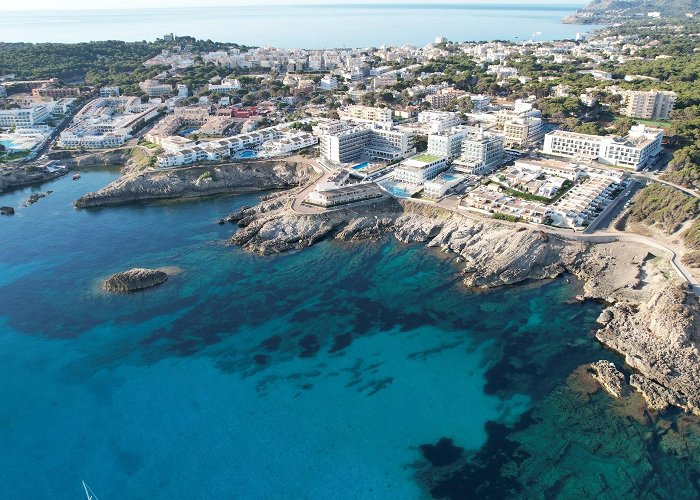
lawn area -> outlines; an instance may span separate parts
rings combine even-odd
[[[15,161],[26,157],[31,153],[28,151],[23,151],[19,152],[15,152],[7,154],[8,153],[0,153],[0,163]]]
[[[428,163],[432,163],[440,159],[441,157],[439,156],[426,153],[422,153],[411,158],[412,159],[421,162]]]
[[[669,121],[658,121],[646,120],[637,118],[633,118],[634,121],[638,123],[657,128],[669,128],[671,124]],[[600,122],[609,124],[624,119],[629,118],[621,115],[616,115],[608,111],[605,112],[601,113],[600,118]]]

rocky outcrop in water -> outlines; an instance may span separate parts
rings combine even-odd
[[[168,278],[168,274],[160,270],[137,268],[118,273],[105,280],[104,285],[106,291],[118,293],[125,293],[132,292],[152,287],[164,283]]]
[[[700,324],[697,298],[683,285],[675,283],[649,284],[650,298],[642,303],[618,303],[608,308],[603,327],[596,334],[597,338],[606,345],[624,355],[626,364],[639,372],[643,377],[634,377],[632,384],[657,408],[663,407],[663,402],[675,405],[700,416],[700,355],[698,351],[698,340],[700,336]],[[666,389],[661,392],[654,383]]]
[[[612,362],[605,360],[600,360],[591,364],[590,367],[593,372],[593,376],[601,385],[604,389],[614,397],[618,398],[622,396],[626,383],[623,375]]]
[[[287,188],[307,183],[317,175],[312,166],[306,163],[283,161],[271,161],[267,162],[252,162],[244,164],[231,164],[215,166],[207,166],[162,170],[134,171],[126,172],[123,176],[96,192],[86,194],[75,202],[76,207],[81,208],[121,204],[150,200],[194,197],[228,193],[236,193]]]
[[[13,207],[9,206],[1,206],[0,209],[0,215],[5,215],[9,216],[15,214],[15,211]]]

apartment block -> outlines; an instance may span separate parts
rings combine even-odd
[[[339,114],[341,119],[363,123],[376,122],[392,122],[392,110],[388,108],[380,108],[357,105],[351,105],[346,108],[339,111]]]
[[[436,177],[438,174],[447,169],[446,158],[424,153],[407,159],[401,162],[398,167],[394,170],[394,179],[398,181],[416,185],[422,184]]]
[[[651,120],[668,120],[670,117],[670,113],[674,108],[677,96],[673,91],[622,91],[623,99],[621,113],[626,116],[636,118]]]

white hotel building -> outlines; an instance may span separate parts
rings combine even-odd
[[[504,155],[504,148],[502,136],[486,132],[480,129],[476,129],[476,131],[468,134],[462,141],[462,150],[460,156],[453,163],[453,168],[458,171],[470,174],[483,175],[490,173],[497,168],[503,163]]]
[[[640,170],[646,166],[649,161],[660,153],[663,136],[663,129],[648,128],[643,125],[632,126],[628,135],[624,137],[604,136],[596,136],[563,131],[556,131],[545,135],[543,153],[553,155],[579,159],[594,160],[608,165],[628,167]]]
[[[40,105],[27,108],[21,108],[0,110],[0,127],[32,128],[37,124],[45,122],[50,116],[50,111],[46,105]]]
[[[381,127],[376,125],[365,125],[337,130],[321,135],[319,139],[321,156],[335,163],[346,163],[358,160],[363,157],[373,160],[389,161],[408,156],[415,151],[413,135],[411,132],[402,131],[392,127]]]

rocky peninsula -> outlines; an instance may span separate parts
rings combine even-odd
[[[569,272],[584,282],[581,298],[601,301],[608,305],[599,318],[602,327],[595,335],[605,345],[623,355],[629,368],[635,372],[631,378],[631,385],[643,394],[651,409],[660,410],[671,404],[700,416],[700,367],[698,349],[700,334],[700,309],[697,298],[675,275],[666,259],[654,256],[644,244],[610,240],[597,241],[474,217],[428,204],[385,197],[372,203],[315,214],[300,214],[292,210],[292,196],[287,192],[266,197],[258,206],[245,208],[228,216],[227,220],[240,226],[229,242],[259,254],[267,255],[305,248],[325,239],[344,241],[376,239],[390,233],[404,243],[421,243],[452,255],[461,263],[464,285],[475,288],[490,288],[523,282],[527,280],[553,278]],[[628,384],[614,366],[601,363],[594,367],[597,376],[612,394],[622,394]]]
[[[67,169],[52,170],[46,166],[34,165],[27,165],[25,166],[4,166],[0,167],[0,193],[10,189],[22,187],[47,181],[52,180],[68,173]]]
[[[197,166],[186,168],[149,170],[127,169],[121,177],[98,191],[84,195],[75,202],[75,206],[79,208],[95,207],[153,200],[196,197],[220,194],[250,192],[254,191],[289,188],[307,183],[318,175],[311,165],[298,161],[262,161],[240,164],[236,163],[213,166]]]
[[[167,281],[169,275],[165,272],[160,270],[139,268],[135,268],[123,272],[117,273],[105,280],[104,287],[106,291],[117,293],[127,293],[141,290],[159,285]]]

